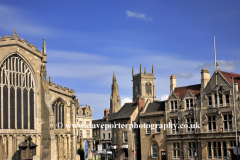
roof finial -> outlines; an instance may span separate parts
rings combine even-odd
[[[152,65],[152,74],[154,74],[154,65]]]
[[[46,55],[46,50],[45,37],[43,40],[43,45],[42,50],[43,48],[43,54]]]
[[[142,73],[142,67],[140,62],[140,73]]]
[[[18,35],[15,27],[13,35],[14,39],[15,37],[18,38]]]
[[[146,66],[145,69],[144,73],[147,74],[146,70]]]

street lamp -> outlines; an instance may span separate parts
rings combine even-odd
[[[232,85],[233,99],[234,114],[235,131],[236,144],[237,150],[237,160],[238,160],[238,146],[237,133],[237,129],[236,116],[235,101],[235,91],[234,80],[232,76]],[[221,86],[220,86],[218,91],[221,95],[222,94],[224,90],[222,85],[223,85],[222,83]],[[225,84],[228,85],[230,84]]]

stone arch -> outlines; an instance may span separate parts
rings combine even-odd
[[[149,151],[149,157],[153,159],[157,159],[158,160],[160,156],[159,155],[159,143],[158,145],[157,141],[153,140],[150,142]]]
[[[147,95],[151,95],[152,93],[152,84],[150,82],[146,82],[148,83],[145,83],[145,92]]]
[[[12,52],[3,59],[0,64],[0,75],[1,73],[0,83],[2,84],[0,88],[1,93],[0,96],[4,96],[3,101],[1,101],[0,112],[0,128],[5,129],[35,129],[38,122],[34,120],[37,116],[37,102],[38,84],[35,72],[33,68],[26,58],[18,52]],[[8,113],[10,113],[10,118],[8,114]]]
[[[52,101],[51,105],[52,103],[52,110],[51,108],[52,114],[54,117],[54,122],[56,123],[54,123],[56,127],[56,129],[63,129],[64,127],[66,116],[65,115],[65,109],[67,106],[67,104],[65,100],[64,100],[60,97],[57,98],[53,101]]]

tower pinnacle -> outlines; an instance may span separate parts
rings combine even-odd
[[[14,39],[15,37],[18,38],[19,38],[15,27],[13,35]]]
[[[132,67],[132,76],[134,76],[134,67]]]
[[[47,55],[46,54],[46,50],[45,37],[43,40],[43,45],[42,50],[43,48],[43,54]]]

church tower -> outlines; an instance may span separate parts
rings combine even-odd
[[[111,91],[110,104],[110,109],[109,113],[114,113],[118,112],[121,108],[121,102],[118,90],[118,86],[116,81],[115,70],[113,73],[113,78],[111,87]]]
[[[156,101],[155,90],[155,85],[154,70],[154,66],[152,66],[152,73],[146,73],[146,67],[143,73],[142,71],[142,67],[140,63],[140,73],[136,74],[134,74],[134,68],[132,69],[133,85],[133,102],[136,102],[138,98],[144,98],[146,102],[148,98],[152,103],[155,99]]]

